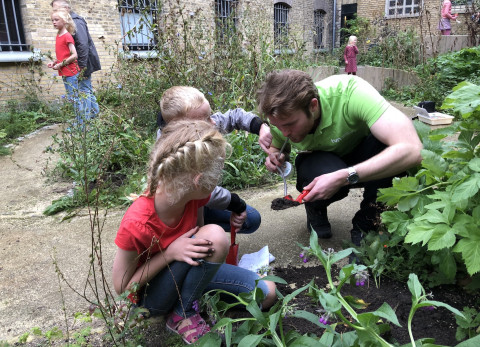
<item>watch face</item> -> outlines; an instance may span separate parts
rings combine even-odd
[[[348,177],[348,182],[351,184],[356,184],[358,182],[359,178],[358,174],[356,173],[351,173]]]

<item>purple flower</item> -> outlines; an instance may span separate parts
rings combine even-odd
[[[335,314],[329,312],[325,312],[321,317],[320,315],[319,321],[320,323],[325,325],[329,325],[333,323],[334,323]]]
[[[61,96],[62,100],[63,99],[66,97],[63,93]]]
[[[206,93],[211,96],[212,95],[214,94],[211,92]]]
[[[192,307],[195,311],[196,312],[198,313],[199,311],[199,305],[198,300],[195,300],[194,302],[193,300]]]
[[[432,311],[435,310],[435,306],[431,305],[433,306],[424,306],[421,308],[428,311]]]
[[[364,286],[366,281],[366,279],[367,281],[369,276],[367,271],[366,270],[362,270],[355,274],[355,280],[356,286]]]

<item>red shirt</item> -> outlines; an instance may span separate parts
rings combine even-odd
[[[69,32],[67,32],[60,36],[56,35],[56,43],[55,47],[57,63],[62,63],[63,61],[71,56],[70,50],[68,46],[70,43],[74,44],[74,40],[72,36]],[[77,74],[80,70],[76,60],[75,61],[63,67],[58,70],[60,76],[73,76]]]
[[[147,257],[167,248],[176,239],[196,226],[197,222],[198,209],[206,204],[210,197],[200,200],[192,200],[187,203],[183,216],[178,225],[174,227],[170,227],[164,224],[159,218],[155,210],[154,201],[154,197],[147,197],[141,196],[129,207],[122,220],[115,240],[116,245],[120,248],[127,251],[135,251],[141,256],[138,264],[143,264]]]

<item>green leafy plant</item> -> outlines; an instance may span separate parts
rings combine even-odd
[[[355,251],[352,247],[335,253],[332,249],[324,250],[319,246],[316,232],[311,232],[310,247],[304,247],[300,256],[305,263],[311,257],[317,258],[324,267],[328,282],[328,290],[319,288],[312,282],[286,296],[278,292],[279,300],[268,312],[262,312],[259,305],[264,296],[257,287],[253,292],[236,295],[220,290],[209,292],[204,298],[204,305],[215,324],[212,331],[199,340],[200,346],[219,346],[222,340],[215,332],[221,332],[225,337],[226,345],[251,346],[388,346],[394,347],[381,336],[391,328],[382,320],[386,320],[400,327],[400,325],[393,309],[386,302],[373,312],[356,312],[360,309],[364,310],[366,306],[362,300],[349,296],[345,297],[340,293],[344,284],[363,286],[368,277],[367,268],[363,265],[350,264],[342,267],[336,280],[332,277],[332,265],[351,255]],[[413,346],[432,344],[434,340],[427,338],[415,341],[412,332],[412,323],[416,310],[425,307],[443,307],[463,318],[461,312],[447,304],[430,299],[415,274],[409,274],[408,287],[412,295],[412,305],[407,322],[410,339]],[[320,338],[312,334],[301,335],[294,331],[284,331],[283,322],[286,316],[305,319],[325,330]],[[291,303],[295,297],[306,290],[313,300],[321,306],[320,317],[307,311],[299,310]],[[239,305],[245,306],[251,317],[231,318],[223,316],[228,310]],[[339,323],[349,326],[353,331],[341,334],[334,330]],[[274,276],[268,276],[263,279],[285,284],[283,280]],[[220,300],[220,295],[230,297],[229,303]]]
[[[473,308],[468,307],[464,307],[463,312],[463,317],[456,317],[456,322],[458,326],[456,332],[456,338],[459,342],[467,338],[472,338],[476,336],[480,335],[480,312]]]
[[[253,291],[249,293],[243,293],[237,295],[221,290],[212,291],[205,294],[204,305],[208,307],[209,314],[216,323],[211,330],[220,332],[225,335],[225,339],[227,346],[234,344],[249,346],[257,346],[261,342],[268,345],[284,346],[305,345],[311,345],[317,341],[314,338],[306,335],[302,336],[294,331],[284,332],[282,323],[284,318],[289,315],[302,318],[305,315],[301,312],[295,311],[294,306],[290,302],[300,293],[308,289],[309,285],[307,285],[286,296],[282,296],[278,291],[279,301],[270,308],[268,312],[262,312],[260,303],[263,299],[263,294],[261,290],[257,288]],[[222,317],[228,310],[239,305],[244,306],[251,315],[251,317],[241,318],[236,318]],[[213,346],[220,345],[221,341],[219,337],[216,333],[212,332],[206,335],[199,340],[201,346]],[[274,276],[266,276],[260,280],[270,280],[279,283],[287,284],[281,278]],[[220,295],[224,295],[232,298],[233,303],[227,303],[220,300]],[[239,326],[234,332],[233,326]]]
[[[442,108],[451,109],[465,120],[451,127],[434,131],[425,137],[422,153],[423,160],[421,167],[414,176],[395,179],[391,188],[381,189],[378,200],[396,209],[382,213],[382,220],[390,234],[400,237],[407,244],[419,245],[424,249],[415,255],[419,259],[426,256],[435,273],[430,279],[430,284],[453,283],[457,277],[466,273],[473,278],[472,285],[478,286],[478,274],[480,270],[480,234],[479,230],[480,212],[480,166],[479,149],[480,137],[479,133],[480,105],[478,98],[480,87],[467,82],[461,82],[445,100]],[[453,137],[453,141],[444,141],[447,136]],[[454,136],[458,132],[458,139]]]

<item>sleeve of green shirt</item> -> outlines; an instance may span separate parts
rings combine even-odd
[[[384,99],[374,87],[364,80],[359,78],[354,79],[350,89],[351,96],[348,105],[347,113],[350,114],[355,115],[363,120],[368,125],[369,129],[391,105]]]

